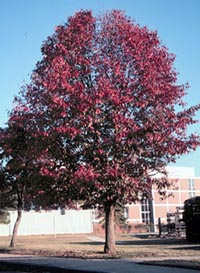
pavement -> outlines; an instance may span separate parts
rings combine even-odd
[[[169,267],[150,265],[144,265],[143,263],[157,260],[160,261],[164,260],[164,258],[148,258],[126,259],[91,259],[59,258],[53,257],[27,256],[16,255],[10,254],[0,254],[0,264],[9,264],[21,266],[30,267],[30,269],[38,268],[38,267],[44,270],[49,270],[49,272],[68,273],[132,273],[189,273],[199,273],[199,270],[190,269],[182,268]],[[181,257],[181,259],[188,259],[192,260],[199,259],[199,257]],[[167,257],[168,261],[173,258]],[[172,259],[177,259],[176,257]]]

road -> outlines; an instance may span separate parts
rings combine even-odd
[[[72,272],[75,273],[75,271],[79,272],[86,272],[93,273],[91,272],[102,273],[145,273],[192,273],[199,272],[199,270],[189,269],[175,268],[159,266],[145,265],[138,263],[132,259],[104,259],[106,260],[100,259],[92,260],[65,258],[46,257],[28,256],[19,256],[15,255],[15,256],[7,254],[7,255],[0,254],[0,263],[3,262],[14,264],[30,266],[30,267],[35,266],[44,267],[50,271],[68,273]],[[6,273],[11,273],[11,271],[9,272],[7,271]]]

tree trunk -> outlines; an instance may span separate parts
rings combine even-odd
[[[15,222],[15,224],[13,230],[12,236],[9,247],[15,247],[16,243],[16,238],[18,229],[22,216],[22,209],[20,208],[18,208],[17,213],[17,218]]]
[[[113,253],[116,251],[115,244],[115,239],[114,224],[114,220],[115,206],[112,204],[106,204],[105,207],[105,240],[104,253]]]

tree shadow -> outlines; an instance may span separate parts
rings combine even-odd
[[[181,248],[181,245],[184,245],[183,248],[186,247],[185,245],[189,245],[188,247],[193,247],[194,246],[190,246],[188,242],[187,243],[186,239],[178,239],[174,238],[170,239],[160,238],[162,239],[148,239],[124,240],[116,241],[116,245],[122,245],[126,246],[130,245],[135,246],[143,246],[148,245],[146,246],[153,245],[171,245],[176,247],[176,246]],[[104,245],[104,242],[96,241],[93,241],[89,242],[71,242],[67,244],[82,245],[92,245],[96,246],[99,245]],[[195,246],[200,248],[200,245],[197,246]]]
[[[198,242],[198,245],[194,245],[188,246],[179,247],[179,246],[172,249],[179,250],[190,250],[199,251],[200,250],[200,246]]]
[[[10,253],[11,251],[11,249],[9,249],[5,247],[6,248],[0,248],[0,253],[2,254],[6,253]]]
[[[188,244],[188,242],[184,239],[178,239],[172,238],[174,239],[147,239],[135,240],[117,241],[116,244],[123,245],[134,245],[138,246],[147,245],[181,245]]]
[[[95,245],[93,246],[100,245],[104,245],[104,242],[92,241],[90,242],[71,242],[67,244],[78,245]]]

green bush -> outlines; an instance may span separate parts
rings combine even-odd
[[[200,242],[200,196],[196,196],[185,201],[184,204],[183,220],[184,220],[186,227],[186,237],[189,242]]]
[[[9,224],[10,222],[10,213],[8,211],[4,210],[0,210],[0,224]]]

